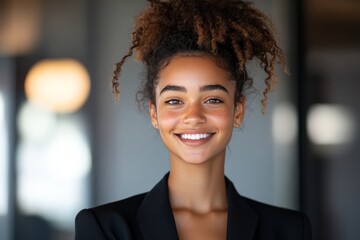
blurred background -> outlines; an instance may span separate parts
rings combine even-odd
[[[151,126],[146,113],[138,110],[135,95],[144,73],[143,65],[131,59],[125,64],[121,81],[122,94],[120,104],[115,104],[111,94],[110,82],[113,66],[128,49],[135,15],[148,4],[144,0],[0,0],[0,240],[52,239],[63,240],[74,238],[74,218],[81,209],[117,200],[138,193],[148,191],[169,169],[168,157],[157,133]],[[291,75],[280,74],[280,84],[273,94],[266,114],[261,115],[259,97],[255,90],[249,95],[246,119],[241,129],[235,132],[228,150],[226,173],[242,195],[275,205],[305,211],[312,223],[314,239],[340,240],[360,240],[360,174],[359,122],[360,56],[360,2],[356,0],[255,0],[256,5],[269,14],[277,26],[279,41],[287,55]],[[263,73],[250,63],[250,72],[255,80],[255,88],[261,89]]]

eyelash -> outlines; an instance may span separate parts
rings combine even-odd
[[[218,104],[223,103],[223,101],[219,99],[215,98],[210,98],[212,99],[209,99],[205,102],[207,103],[214,104]]]
[[[205,103],[214,104],[218,104],[223,103],[223,101],[219,99],[215,98],[211,98],[211,99],[206,100]],[[175,99],[171,99],[165,102],[165,103],[169,105],[177,105],[182,104],[182,101]]]
[[[175,99],[171,99],[165,102],[165,103],[169,105],[178,105],[183,103],[179,100]]]

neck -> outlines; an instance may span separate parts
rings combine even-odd
[[[224,171],[224,161],[222,158],[218,161],[213,161],[212,163],[198,164],[187,164],[183,162],[171,161],[171,167],[168,181],[170,202],[173,209],[183,209],[192,211],[198,213],[206,213],[218,210],[227,210],[227,201]]]

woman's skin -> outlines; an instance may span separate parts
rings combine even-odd
[[[172,208],[178,233],[180,239],[226,239],[227,213],[227,201],[224,174],[224,166],[226,147],[230,140],[233,129],[240,126],[244,115],[244,100],[234,103],[235,89],[235,82],[229,80],[227,72],[218,66],[212,57],[205,56],[179,56],[174,57],[166,67],[160,71],[158,83],[156,87],[156,103],[149,103],[150,115],[153,126],[158,129],[163,142],[169,152],[171,165],[168,182],[170,203]]]

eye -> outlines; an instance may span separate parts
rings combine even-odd
[[[179,100],[175,99],[172,99],[165,102],[165,103],[169,105],[178,105],[183,103]]]
[[[212,99],[209,99],[204,103],[215,104],[223,103],[223,101],[219,99],[215,98],[210,98]]]

